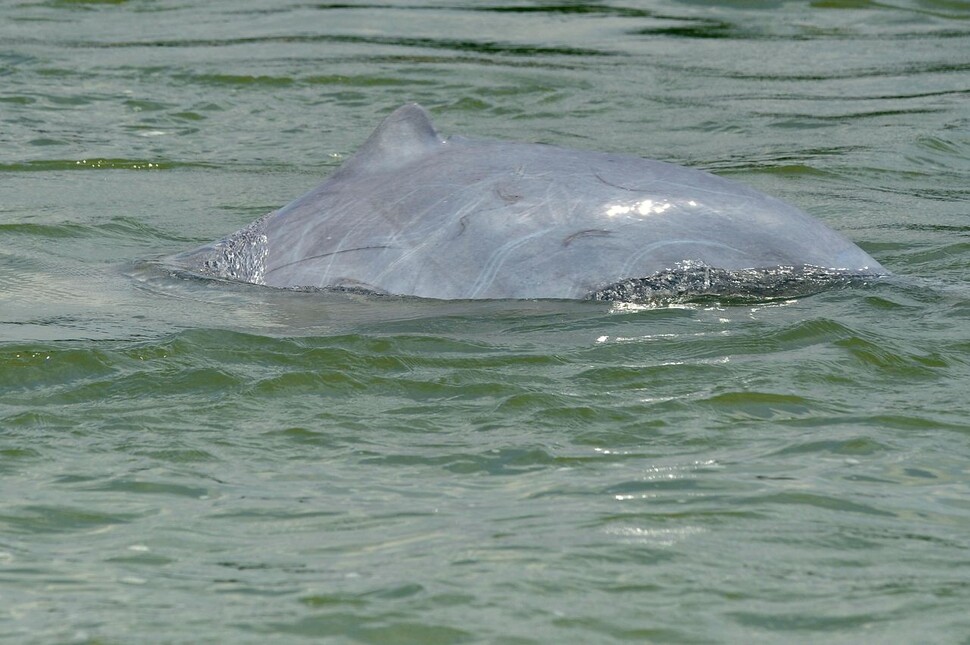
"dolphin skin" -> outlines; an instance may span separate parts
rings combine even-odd
[[[572,150],[548,145],[440,136],[423,107],[409,103],[388,116],[361,148],[317,188],[226,238],[175,257],[175,264],[193,274],[283,288],[345,290],[441,299],[566,299],[645,300],[660,294],[699,295],[777,295],[817,290],[829,283],[888,274],[869,254],[799,209],[750,188],[706,172],[632,156]]]

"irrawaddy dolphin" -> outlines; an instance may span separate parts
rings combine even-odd
[[[548,145],[440,136],[423,107],[409,103],[390,114],[360,149],[323,183],[296,200],[223,239],[175,257],[173,262],[190,273],[281,288],[345,290],[441,299],[576,299],[643,300],[658,295],[783,295],[788,292],[813,291],[829,283],[889,273],[867,253],[803,211],[750,188],[706,172],[632,156],[572,150]]]

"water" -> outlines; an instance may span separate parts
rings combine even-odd
[[[970,5],[957,1],[667,2],[348,3],[49,0],[0,3],[0,640],[14,643],[245,642],[415,643],[682,642],[970,642],[970,283]],[[725,174],[803,207],[859,243],[899,277],[890,283],[768,303],[703,302],[659,309],[558,302],[442,303],[278,291],[172,278],[150,261],[234,231],[315,185],[357,147],[390,109],[414,99],[430,108],[442,132],[544,142],[658,158]]]

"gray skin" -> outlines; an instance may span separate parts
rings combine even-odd
[[[646,293],[657,290],[655,277],[704,272],[698,291],[729,291],[738,282],[710,280],[711,275],[747,276],[756,281],[772,274],[872,276],[888,273],[876,260],[839,234],[797,208],[745,186],[702,171],[630,156],[572,150],[546,145],[440,136],[423,107],[411,103],[393,111],[352,157],[319,187],[224,239],[174,258],[177,264],[194,273],[276,287],[351,290],[442,299],[624,298],[638,293],[610,286],[647,283]]]

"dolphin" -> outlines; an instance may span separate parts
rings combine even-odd
[[[390,113],[356,153],[318,187],[227,237],[175,257],[174,264],[192,274],[282,288],[338,290],[440,299],[548,299],[643,300],[662,294],[705,295],[774,295],[815,290],[829,283],[886,275],[888,271],[859,247],[798,208],[738,183],[698,170],[632,156],[567,149],[550,145],[441,136],[421,105],[407,104]]]

